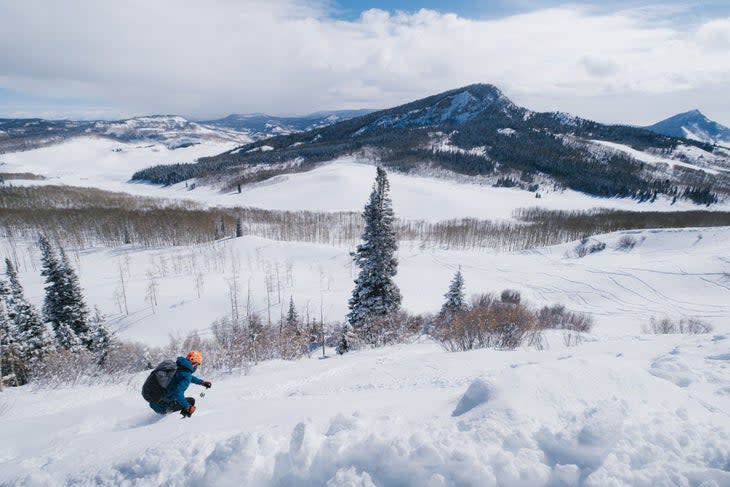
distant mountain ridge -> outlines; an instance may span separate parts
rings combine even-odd
[[[85,136],[103,137],[122,142],[154,142],[161,143],[172,149],[200,143],[209,140],[245,143],[254,140],[246,134],[237,132],[233,130],[210,127],[175,115],[152,115],[114,121],[93,120],[89,121],[30,119],[0,119],[0,153],[22,150],[27,150],[62,142],[72,137]]]
[[[730,155],[702,142],[678,138],[627,125],[605,125],[560,112],[538,113],[516,105],[494,85],[476,84],[434,95],[399,106],[374,112],[317,129],[259,140],[213,157],[201,158],[197,163],[152,167],[134,174],[132,179],[170,185],[191,178],[227,189],[287,172],[308,170],[321,163],[354,154],[404,172],[428,170],[445,171],[488,179],[496,185],[519,187],[536,192],[544,185],[569,188],[600,197],[629,197],[644,201],[663,195],[673,198],[687,197],[698,203],[709,204],[730,193]]]
[[[300,117],[272,117],[264,114],[232,115],[221,119],[201,122],[189,120],[178,115],[159,115],[143,116],[114,121],[99,120],[81,121],[71,120],[19,119],[0,119],[0,153],[32,149],[62,142],[68,138],[86,135],[108,138],[122,142],[152,142],[161,143],[172,149],[183,147],[211,140],[225,142],[248,143],[253,141],[278,135],[295,133],[323,127],[351,118],[371,112],[371,109],[320,112]]]
[[[253,139],[267,138],[272,136],[289,134],[317,129],[345,120],[361,116],[374,111],[369,109],[324,111],[302,116],[281,117],[258,113],[246,114],[232,114],[226,117],[219,119],[201,121],[204,125],[227,128],[250,134]]]
[[[680,137],[712,144],[722,144],[730,146],[730,128],[724,126],[708,118],[698,110],[697,109],[675,115],[645,128],[654,132],[675,137]]]

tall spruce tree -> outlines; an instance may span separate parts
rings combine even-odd
[[[43,307],[43,318],[52,325],[55,335],[56,343],[60,348],[68,350],[77,350],[83,347],[89,348],[90,343],[89,331],[78,325],[85,323],[88,316],[82,298],[79,305],[80,290],[76,292],[74,287],[78,288],[76,277],[63,252],[60,260],[52,246],[45,236],[41,235],[39,239],[39,245],[41,252],[41,274],[45,279],[45,295]],[[83,333],[80,337],[77,332],[77,328]],[[75,315],[78,311],[81,315]]]
[[[464,280],[460,268],[458,269],[451,282],[448,291],[444,296],[446,299],[439,313],[442,316],[448,316],[465,308],[464,287]]]
[[[29,303],[24,294],[24,290],[18,278],[17,272],[11,261],[6,258],[6,274],[9,284],[9,293],[7,299],[7,315],[17,330],[19,339],[22,344],[22,355],[24,368],[30,374],[35,367],[40,364],[46,355],[53,350],[53,341],[46,326],[33,305]],[[25,375],[24,380],[28,380],[29,376]]]
[[[22,358],[23,354],[23,344],[19,336],[18,330],[8,312],[8,302],[10,295],[10,291],[6,282],[0,278],[0,390],[2,389],[2,385],[6,380],[15,386],[25,384],[24,375],[25,377],[23,362]]]
[[[60,248],[60,262],[62,269],[62,287],[63,305],[60,311],[61,319],[68,324],[85,348],[92,351],[94,338],[93,337],[90,314],[82,292],[77,274],[71,265],[64,250]]]
[[[397,248],[397,240],[394,228],[394,215],[389,194],[389,184],[386,172],[378,166],[375,182],[369,200],[364,209],[363,216],[365,224],[361,242],[353,254],[353,260],[360,269],[349,305],[350,312],[347,316],[347,320],[357,334],[369,344],[378,345],[381,341],[388,322],[400,309],[401,294],[393,279],[397,272],[398,261],[395,255]]]

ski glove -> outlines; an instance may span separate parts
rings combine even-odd
[[[181,413],[183,417],[191,417],[191,416],[196,410],[196,408],[193,404],[186,409],[181,410]]]
[[[203,381],[201,385],[207,389],[211,388],[212,384],[210,381]]]

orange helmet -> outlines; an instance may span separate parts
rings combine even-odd
[[[203,361],[203,356],[201,352],[196,350],[193,350],[188,353],[186,357],[190,362],[195,364],[202,365]]]

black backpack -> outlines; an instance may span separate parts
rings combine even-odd
[[[165,360],[158,365],[149,375],[143,385],[142,390],[142,397],[148,402],[152,403],[159,402],[163,397],[167,388],[172,380],[177,370],[176,362],[169,360]]]

